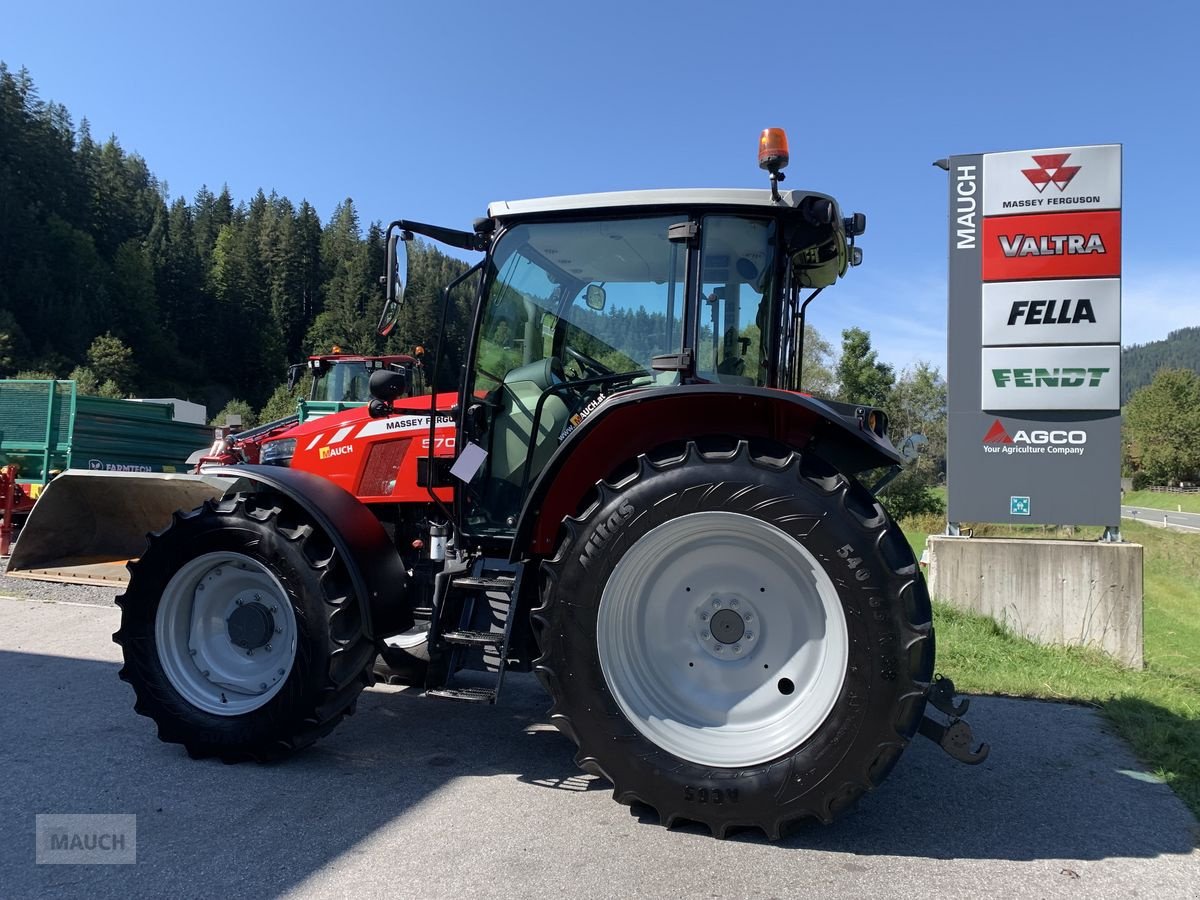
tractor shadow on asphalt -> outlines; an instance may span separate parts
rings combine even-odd
[[[308,751],[281,763],[229,765],[213,760],[190,761],[181,748],[158,742],[153,723],[132,713],[132,691],[117,679],[115,663],[0,651],[0,675],[10,702],[0,752],[0,807],[21,812],[0,822],[0,859],[28,850],[35,812],[130,812],[138,814],[138,861],[152,866],[156,879],[206,885],[208,894],[276,895],[305,881],[337,857],[368,852],[374,834],[394,822],[462,841],[461,810],[472,810],[476,840],[501,842],[507,835],[571,829],[581,822],[636,839],[679,841],[679,851],[697,846],[688,825],[668,835],[648,810],[613,804],[608,783],[576,770],[571,743],[545,722],[546,697],[532,676],[509,676],[500,707],[426,700],[410,690],[377,686],[362,695],[357,713]],[[851,854],[954,859],[1096,859],[1190,853],[1195,843],[1195,821],[1167,787],[1130,776],[1142,767],[1089,709],[983,697],[974,702],[970,718],[978,734],[992,743],[991,758],[978,768],[958,765],[927,740],[917,739],[884,785],[833,827],[805,826],[780,843],[768,844],[759,832],[742,832],[723,845],[728,851],[742,841],[778,851],[809,849]],[[54,889],[73,867],[39,866],[31,876],[41,889]],[[254,834],[286,856],[286,864],[267,864]],[[110,874],[120,881],[140,866]]]

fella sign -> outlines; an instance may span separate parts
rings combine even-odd
[[[1100,145],[956,156],[947,160],[950,179],[948,510],[950,521],[1115,525],[1119,521],[1121,193],[1121,146]]]

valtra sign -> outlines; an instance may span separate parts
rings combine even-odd
[[[1121,281],[1121,146],[1101,145],[954,156],[946,161],[949,178],[948,514],[951,522],[1021,522],[1114,525],[1119,521]]]
[[[1120,211],[1098,212],[1005,216],[983,219],[983,280],[989,281],[1059,277],[1082,278],[1120,276]]]

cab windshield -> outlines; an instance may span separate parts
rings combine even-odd
[[[370,401],[369,384],[370,372],[364,362],[345,362],[339,361],[329,366],[322,376],[314,381],[311,400],[322,401],[364,403]]]
[[[668,227],[681,217],[666,217],[520,225],[510,230],[502,238],[492,260],[493,269],[476,360],[476,392],[497,388],[514,369],[549,360],[556,373],[579,380],[593,375],[647,371],[654,356],[678,352],[682,341],[684,248],[667,240]]]

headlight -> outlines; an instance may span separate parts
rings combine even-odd
[[[282,439],[265,443],[260,454],[260,463],[268,465],[289,466],[296,447],[296,439]]]

